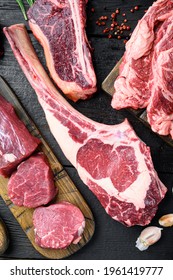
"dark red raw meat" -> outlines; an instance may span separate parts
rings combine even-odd
[[[80,240],[85,227],[85,220],[83,215],[80,209],[74,205],[68,202],[63,201],[56,204],[53,204],[47,207],[38,207],[34,212],[33,216],[33,220],[35,236],[35,242],[41,247],[45,248],[62,249],[67,248],[71,244],[77,244]]]
[[[86,35],[85,29],[86,17],[86,12],[85,12],[87,0],[47,0],[49,1],[41,0],[37,0],[32,7],[28,10],[29,25],[35,36],[43,46],[47,64],[50,74],[54,81],[63,92],[65,94],[74,101],[89,98],[96,90],[96,78],[92,63],[90,48]]]
[[[34,152],[40,142],[39,139],[31,135],[24,124],[17,116],[12,105],[8,102],[0,95],[0,175],[6,176],[6,177],[10,175],[12,171],[16,168],[18,164]]]
[[[8,183],[8,195],[11,200],[15,205],[28,207],[30,208],[34,208],[39,206],[44,205],[51,201],[55,196],[57,192],[54,182],[53,173],[47,160],[44,154],[38,152],[38,154],[31,156],[20,164],[17,169],[11,176]]]

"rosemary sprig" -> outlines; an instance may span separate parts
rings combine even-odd
[[[16,0],[16,1],[18,4],[20,8],[25,20],[27,20],[27,17],[24,5],[22,0]]]
[[[35,0],[27,0],[28,4],[31,6],[34,4]]]
[[[25,20],[29,19],[27,17],[27,16],[24,4],[22,0],[16,0],[16,1],[18,4],[20,8]],[[27,0],[27,4],[28,3],[30,7],[34,4],[35,0]]]

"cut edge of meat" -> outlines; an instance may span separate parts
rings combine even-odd
[[[13,172],[8,182],[7,188],[8,190],[8,195],[13,204],[19,206],[23,206],[29,208],[35,208],[44,205],[48,204],[55,196],[58,192],[58,188],[55,186],[53,173],[50,166],[46,156],[41,152],[31,155],[31,156],[18,165],[17,170]]]
[[[56,84],[62,91],[67,97],[75,102],[80,99],[84,100],[90,98],[97,90],[96,81],[96,77],[94,69],[92,62],[92,59],[89,45],[85,30],[85,23],[81,24],[82,28],[81,32],[83,35],[83,43],[86,45],[82,47],[82,55],[80,52],[80,56],[83,57],[84,70],[83,68],[80,70],[82,74],[84,79],[86,80],[89,86],[83,87],[82,82],[78,83],[75,81],[66,81],[60,78],[55,68],[55,60],[51,54],[50,45],[48,39],[44,34],[40,27],[37,23],[32,17],[32,12],[35,7],[39,1],[36,1],[33,5],[28,11],[29,25],[34,35],[42,46],[44,51],[45,56],[47,65],[50,75]],[[81,6],[88,1],[83,1],[79,0]],[[72,67],[77,68],[77,64]],[[86,51],[86,56],[85,54]]]
[[[31,134],[24,123],[20,120],[15,111],[15,109],[12,104],[5,99],[5,98],[0,95],[1,104],[1,106],[3,101],[4,105],[4,110],[5,108],[5,103],[8,107],[7,110],[8,110],[7,114],[9,115],[8,118],[8,122],[10,117],[11,117],[13,128],[14,131],[14,127],[19,127],[18,132],[16,132],[15,137],[16,141],[20,144],[18,151],[16,146],[15,148],[15,152],[9,154],[9,151],[6,150],[6,154],[2,149],[0,157],[0,175],[4,176],[5,177],[9,177],[11,174],[23,160],[27,159],[37,148],[41,142],[40,139],[39,139]],[[14,142],[9,145],[14,146]],[[8,139],[8,134],[4,134],[7,136],[7,141]],[[21,139],[22,137],[22,142],[20,143]],[[4,126],[3,124],[3,128],[5,129]],[[8,149],[9,150],[9,146]]]

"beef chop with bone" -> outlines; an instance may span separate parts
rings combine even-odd
[[[38,59],[24,25],[20,24],[4,28],[4,32],[10,44],[15,56],[29,81],[36,93],[39,101],[45,113],[46,118],[52,133],[66,156],[77,170],[81,179],[97,197],[108,214],[114,219],[128,226],[137,225],[145,225],[150,223],[156,212],[160,201],[164,198],[167,189],[159,179],[153,165],[150,153],[150,148],[138,138],[127,120],[117,125],[107,125],[95,122],[84,116],[73,108],[58,92],[50,80]]]
[[[29,24],[32,31],[43,47],[48,68],[52,78],[58,86],[68,97],[74,101],[89,98],[96,90],[96,78],[92,62],[90,48],[85,31],[86,15],[85,11],[88,0],[47,0],[49,1],[41,0],[37,0],[28,11]]]

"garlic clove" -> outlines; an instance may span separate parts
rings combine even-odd
[[[161,234],[162,228],[161,228],[154,226],[150,226],[142,230],[142,231],[140,235],[136,241],[136,247],[141,251],[142,251],[146,250],[149,246],[154,244],[155,243],[161,238]]]
[[[171,213],[169,214],[163,215],[159,220],[159,224],[164,227],[169,227],[173,226],[173,214]]]

